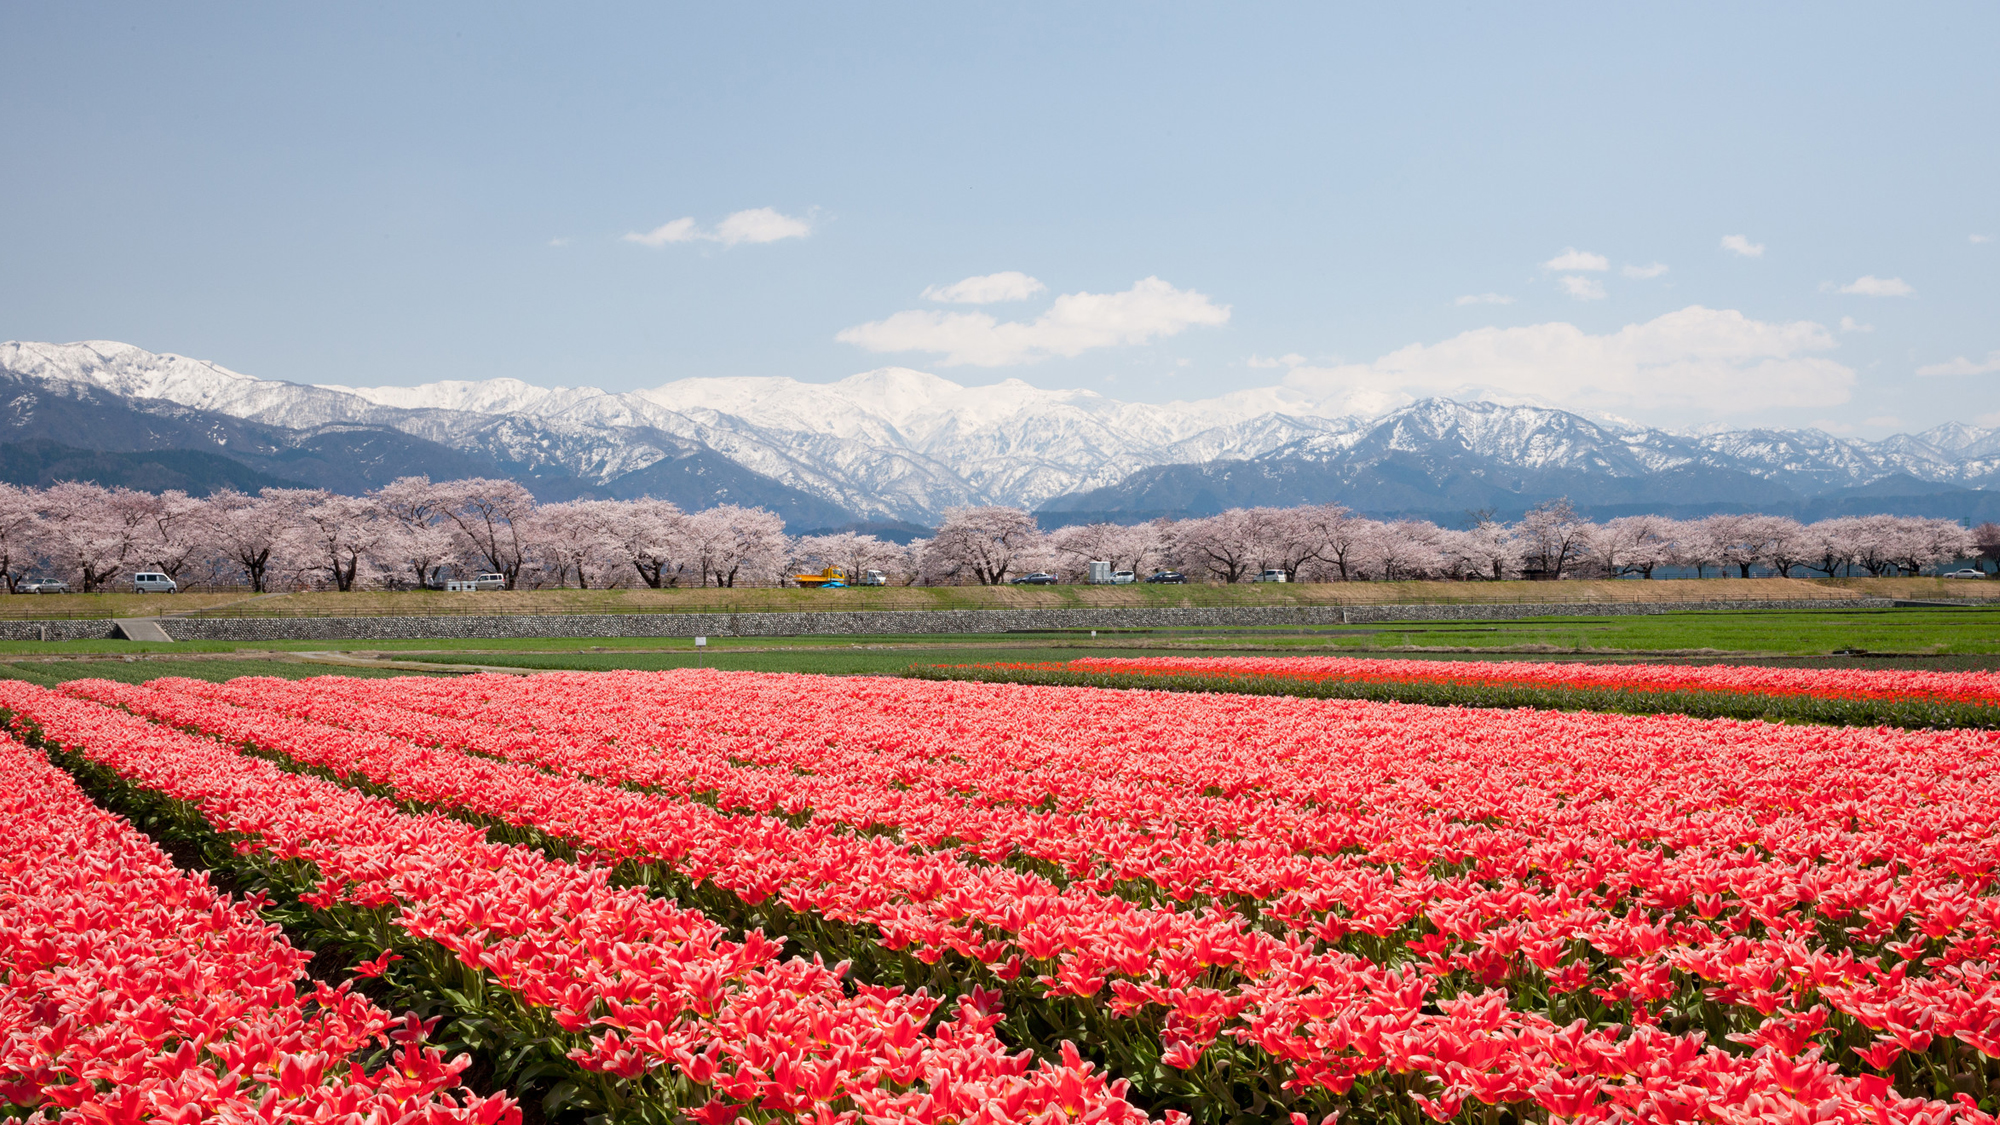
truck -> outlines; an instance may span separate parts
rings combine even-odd
[[[881,571],[873,569],[864,570],[857,576],[850,577],[843,567],[829,566],[818,573],[795,574],[791,577],[797,586],[810,589],[843,588],[851,586],[886,586],[888,582],[887,576]]]
[[[818,573],[803,573],[793,575],[793,581],[798,587],[810,589],[844,588],[848,585],[845,572],[842,568],[835,566],[828,566]]]
[[[1093,560],[1088,562],[1088,574],[1087,583],[1092,584],[1115,584],[1116,580],[1112,565],[1109,561]]]

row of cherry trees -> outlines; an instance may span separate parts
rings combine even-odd
[[[1663,569],[1696,574],[1808,576],[1918,574],[1977,554],[2000,562],[2000,527],[1989,523],[1970,531],[1952,520],[1881,516],[1838,518],[1807,524],[1785,517],[1728,514],[1683,521],[1643,514],[1596,523],[1578,516],[1565,500],[1538,506],[1515,524],[1475,516],[1463,530],[1417,520],[1378,521],[1356,515],[1340,505],[1239,509],[1204,518],[1126,526],[1107,524],[1073,526],[1042,534],[1027,513],[1001,508],[955,510],[913,563],[922,581],[993,583],[1027,571],[1048,570],[1069,579],[1081,577],[1094,558],[1143,575],[1157,568],[1178,568],[1190,576],[1234,583],[1276,569],[1292,581],[1543,578],[1630,576],[1650,578]]]
[[[744,579],[774,582],[791,544],[777,515],[728,505],[690,514],[665,501],[586,501],[543,505],[517,482],[486,479],[435,482],[413,476],[358,498],[311,489],[266,489],[253,496],[225,489],[202,499],[171,490],[161,495],[70,481],[39,490],[0,485],[0,571],[11,593],[29,575],[54,574],[89,592],[141,570],[164,572],[184,588],[247,585],[255,592],[315,586],[334,589],[437,587],[450,577],[499,573],[507,586],[732,585]]]
[[[435,482],[413,476],[358,498],[313,490],[154,494],[72,481],[37,490],[0,485],[0,576],[10,591],[31,575],[56,575],[90,591],[144,570],[165,572],[184,587],[247,585],[254,590],[436,587],[452,576],[499,573],[508,587],[771,585],[794,573],[838,566],[853,574],[879,569],[900,584],[997,584],[1036,570],[1081,580],[1093,559],[1140,573],[1177,568],[1195,579],[1237,582],[1274,569],[1297,581],[1653,575],[1662,569],[1724,574],[1916,574],[1977,553],[2000,561],[2000,526],[1968,530],[1949,520],[1870,516],[1802,523],[1779,516],[1721,515],[1686,522],[1644,515],[1591,523],[1561,501],[1542,505],[1514,524],[1478,517],[1462,530],[1414,520],[1376,521],[1334,505],[1231,510],[1211,517],[1134,525],[1092,524],[1043,532],[1027,511],[1001,507],[953,508],[933,538],[902,545],[855,533],[792,537],[770,511],[727,505],[690,513],[662,500],[539,503],[517,482],[483,479]]]

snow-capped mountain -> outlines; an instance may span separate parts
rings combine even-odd
[[[110,396],[127,408],[158,413],[170,407],[269,428],[273,434],[387,433],[497,467],[543,491],[624,495],[694,457],[744,475],[731,487],[779,489],[867,519],[933,523],[945,507],[974,502],[1075,509],[1084,495],[1109,496],[1134,476],[1192,466],[1250,463],[1351,488],[1371,472],[1511,474],[1609,482],[1683,479],[1761,481],[1790,495],[1809,496],[1902,475],[1941,486],[1977,487],[2000,478],[2000,432],[1953,424],[1871,443],[1837,438],[1820,431],[1749,430],[1687,435],[1605,421],[1544,407],[1429,399],[1371,419],[1345,415],[1280,388],[1265,388],[1198,402],[1130,404],[1084,390],[1041,390],[1016,380],[970,388],[914,369],[884,368],[823,385],[780,378],[690,378],[635,392],[540,387],[510,379],[394,387],[311,386],[253,377],[207,362],[110,342],[0,344],[0,376],[53,394]]]

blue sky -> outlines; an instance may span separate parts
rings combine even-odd
[[[291,381],[379,385],[496,377],[624,390],[696,375],[782,375],[819,382],[894,363],[977,384],[1009,378],[1154,402],[1282,383],[1303,397],[1372,407],[1420,393],[1510,394],[1668,425],[1818,424],[1863,437],[1954,421],[2000,426],[2000,9],[1991,5],[1309,6],[1180,5],[627,7],[11,5],[0,10],[0,130],[11,158],[0,187],[0,338],[115,339]]]

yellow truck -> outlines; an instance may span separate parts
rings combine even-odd
[[[796,585],[802,588],[843,588],[848,585],[844,570],[836,566],[829,566],[817,574],[796,574],[793,578]]]
[[[864,571],[857,577],[850,577],[842,567],[830,566],[817,574],[797,574],[793,576],[794,583],[801,588],[844,588],[852,586],[885,586],[889,583],[887,577],[881,570],[869,569]]]

